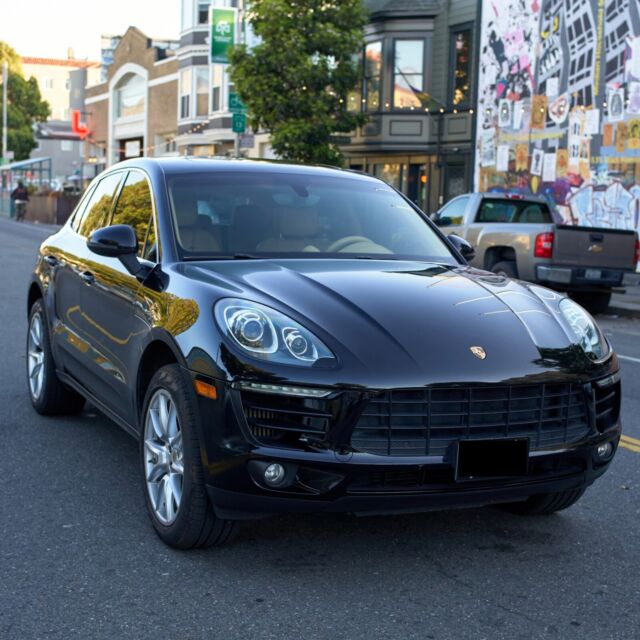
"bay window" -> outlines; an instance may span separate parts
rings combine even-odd
[[[393,105],[394,109],[405,109],[418,108],[422,105],[420,97],[424,91],[424,40],[395,40],[394,59]]]

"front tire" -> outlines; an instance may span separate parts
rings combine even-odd
[[[500,506],[505,510],[520,515],[548,515],[566,509],[574,504],[582,497],[587,488],[579,488],[556,493],[549,493],[532,496],[523,502],[513,503],[508,503]]]
[[[221,545],[230,540],[237,528],[237,522],[217,518],[210,504],[205,485],[201,459],[195,394],[189,376],[177,365],[167,365],[158,370],[151,380],[146,394],[142,418],[142,436],[140,444],[140,453],[146,506],[156,533],[167,545],[180,549],[190,549]]]
[[[27,338],[27,381],[30,399],[35,410],[42,415],[76,414],[81,412],[85,403],[85,398],[60,381],[57,375],[49,338],[48,325],[42,300],[38,299],[32,306],[29,315],[29,328]]]

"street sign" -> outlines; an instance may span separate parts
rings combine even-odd
[[[243,134],[246,129],[246,115],[242,113],[234,113],[232,116],[232,130],[234,133]]]
[[[210,44],[211,42],[210,54],[211,62],[216,63],[228,63],[228,51],[236,42],[237,9],[233,8],[219,8],[211,7],[210,12]]]
[[[231,92],[230,91],[228,101],[228,108],[230,112],[237,113],[247,113],[247,107],[242,101],[237,93]]]
[[[240,140],[239,144],[240,148],[245,149],[249,149],[254,147],[255,143],[255,134],[245,134],[240,135]]]

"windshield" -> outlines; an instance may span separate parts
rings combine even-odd
[[[182,259],[231,258],[326,258],[414,259],[457,264],[451,251],[419,214],[397,193],[382,182],[354,178],[268,172],[226,172],[180,175],[169,177],[168,185],[177,239]]]

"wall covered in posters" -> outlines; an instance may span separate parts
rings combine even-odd
[[[480,191],[513,191],[546,195],[553,199],[561,216],[567,223],[623,229],[640,229],[640,2],[636,0],[487,0],[482,3],[483,11],[480,48],[477,144],[475,186]]]

